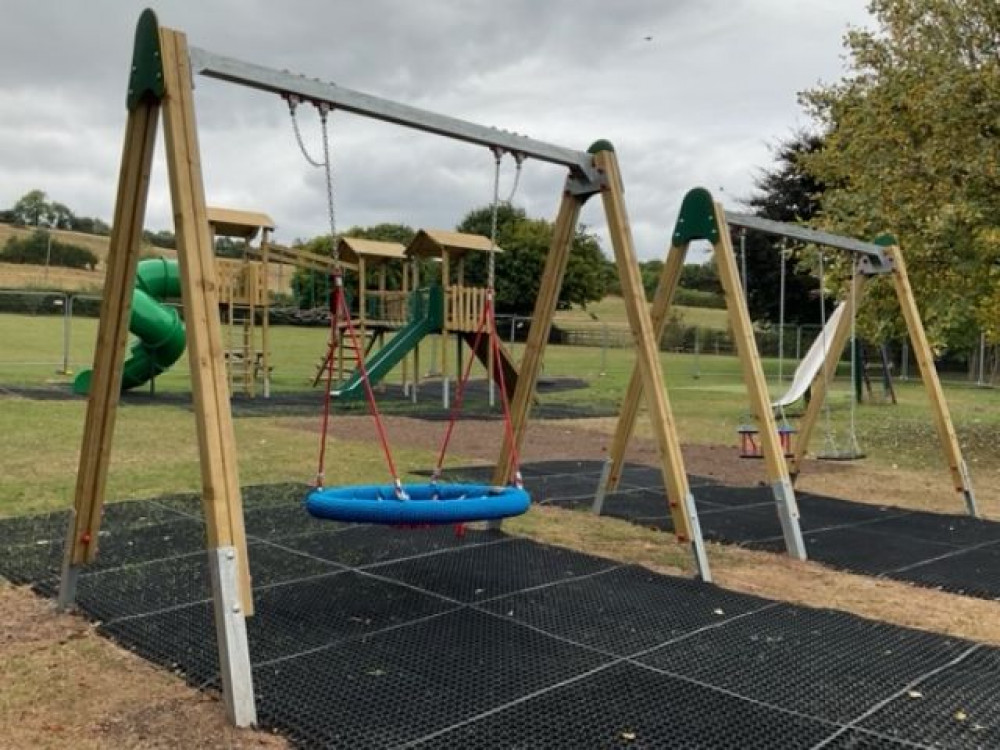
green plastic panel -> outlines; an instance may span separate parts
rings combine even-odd
[[[685,196],[683,200],[673,235],[673,245],[680,245],[695,240],[706,240],[714,244],[719,240],[720,232],[715,218],[714,201],[709,191],[703,188],[696,188],[689,191]]]
[[[130,73],[127,101],[127,107],[130,112],[146,99],[162,100],[165,90],[157,17],[152,10],[146,8],[140,16],[136,28],[132,65]]]

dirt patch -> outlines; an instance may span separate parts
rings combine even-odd
[[[218,696],[193,690],[171,674],[157,668],[97,635],[92,625],[79,616],[55,613],[51,604],[25,589],[0,584],[0,608],[4,613],[0,626],[0,725],[5,728],[0,740],[1,748],[175,748],[179,747],[258,748],[287,748],[287,741],[268,733],[236,730],[226,724]]]

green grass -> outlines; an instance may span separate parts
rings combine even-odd
[[[83,401],[51,402],[4,398],[0,412],[0,431],[18,438],[7,441],[0,463],[0,515],[67,506],[72,494],[85,405]],[[192,415],[186,407],[125,405],[121,409],[109,489],[111,497],[142,496],[199,487]],[[735,455],[736,427],[749,418],[739,362],[732,356],[662,353],[661,358],[682,442],[733,445]],[[899,406],[863,405],[856,410],[859,438],[873,461],[916,470],[940,466],[940,454],[927,400],[920,382],[897,383]],[[302,429],[302,420],[265,417],[236,420],[242,479],[244,483],[309,480],[314,470],[316,435]],[[634,362],[633,350],[556,346],[546,349],[544,377],[580,377],[591,385],[585,389],[544,394],[544,402],[604,407],[614,413],[624,393]],[[5,315],[0,316],[0,385],[37,385],[62,378],[54,373],[61,359],[62,319]],[[974,473],[977,467],[994,471],[1000,463],[1000,390],[949,385],[946,392],[959,437]],[[278,391],[303,391],[325,346],[326,330],[282,327],[273,329],[274,389]],[[344,481],[361,481],[383,474],[377,450],[370,444],[353,443],[342,446],[338,466],[348,467]],[[89,361],[96,332],[96,320],[79,318],[73,321],[71,359],[75,370]],[[846,376],[835,382],[831,400],[831,428],[838,441],[846,438],[851,400]],[[158,379],[158,390],[190,391],[186,360]],[[428,466],[433,457],[398,446],[404,467]],[[781,391],[776,381],[777,361],[763,361],[774,395]],[[422,347],[422,370],[429,366],[433,347],[440,357],[440,345]],[[812,447],[822,445],[825,423],[823,419]],[[436,388],[425,387],[424,403],[437,397]],[[455,365],[454,345],[449,349],[450,369]],[[794,367],[785,362],[786,383]],[[513,345],[515,357],[520,356],[522,344]]]
[[[557,312],[555,322],[559,324],[576,326],[597,325],[627,326],[627,318],[624,301],[621,297],[608,296],[596,303],[588,304],[585,310],[578,307]],[[725,330],[729,325],[726,310],[675,305],[672,309],[679,317],[681,322],[687,325],[694,325],[706,328]]]

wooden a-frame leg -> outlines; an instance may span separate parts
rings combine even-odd
[[[620,483],[627,447],[633,434],[642,400],[642,377],[637,363],[633,367],[613,437],[591,510],[598,515],[602,512],[605,495],[616,490]],[[671,245],[661,274],[651,307],[651,321],[656,342],[661,341],[669,317],[669,313],[687,254],[690,242],[684,242],[679,245]]]
[[[513,443],[505,436],[500,455],[492,480],[495,486],[504,486],[511,480],[512,456],[516,453],[520,455],[531,406],[542,364],[545,347],[547,343],[581,208],[587,197],[574,195],[567,191],[562,198],[534,309],[510,409],[512,425]],[[500,523],[494,522],[490,526],[497,529]]]
[[[166,153],[177,240],[203,489],[203,500],[223,693],[228,715],[237,727],[256,723],[253,686],[244,616],[252,615],[252,599],[240,489],[238,480],[236,448],[219,317],[219,300],[211,236],[209,228],[196,127],[189,58],[184,34],[167,29],[159,30],[166,94],[163,105]]]
[[[691,544],[697,574],[702,580],[711,581],[711,573],[694,501],[689,487],[678,437],[665,386],[659,355],[659,348],[641,280],[630,227],[624,203],[623,189],[616,155],[609,145],[595,153],[594,165],[605,175],[607,183],[602,195],[611,240],[614,251],[629,323],[636,340],[638,366],[647,407],[660,454],[661,468],[671,515],[677,540]]]
[[[864,291],[866,280],[861,274],[857,274],[844,302],[847,308],[840,318],[831,336],[828,352],[819,371],[811,382],[809,401],[804,414],[798,425],[798,431],[795,437],[793,454],[789,460],[789,468],[792,478],[796,479],[801,472],[802,464],[825,401],[828,396],[828,386],[835,378],[838,365],[850,334],[851,326],[851,311],[856,309]]]
[[[141,241],[160,106],[158,101],[150,100],[140,104],[128,114],[112,231],[110,239],[104,290],[77,477],[74,506],[68,530],[58,601],[60,607],[68,607],[75,599],[76,581],[81,567],[96,558],[107,477],[127,342],[133,284],[141,247]]]
[[[720,280],[724,290],[735,342],[745,381],[752,411],[758,419],[762,452],[768,478],[775,500],[787,553],[796,559],[805,560],[807,556],[799,522],[799,513],[784,454],[779,438],[765,379],[742,286],[737,269],[730,233],[724,229],[727,225],[721,203],[714,205],[716,226],[723,228],[714,247]]]
[[[898,246],[892,246],[885,249],[893,264],[892,277],[898,299],[908,330],[923,382],[928,395],[935,424],[945,457],[949,467],[955,489],[963,496],[968,514],[973,517],[977,516],[977,508],[968,468],[961,451],[944,394],[934,363],[932,353],[909,280],[903,256]]]

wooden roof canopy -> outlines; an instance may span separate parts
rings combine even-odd
[[[400,243],[380,241],[350,237],[342,237],[338,243],[340,258],[347,263],[356,265],[361,258],[378,261],[399,260],[406,257],[406,248]]]
[[[273,220],[264,213],[244,211],[217,207],[207,207],[207,213],[208,221],[216,236],[241,238],[248,241],[254,239],[261,229],[273,231],[275,227]]]
[[[490,239],[481,235],[442,230],[432,230],[420,229],[406,249],[406,254],[411,257],[426,258],[441,258],[446,252],[452,257],[460,257],[470,252],[491,252],[491,246]],[[496,246],[494,252],[502,252],[501,248]]]

